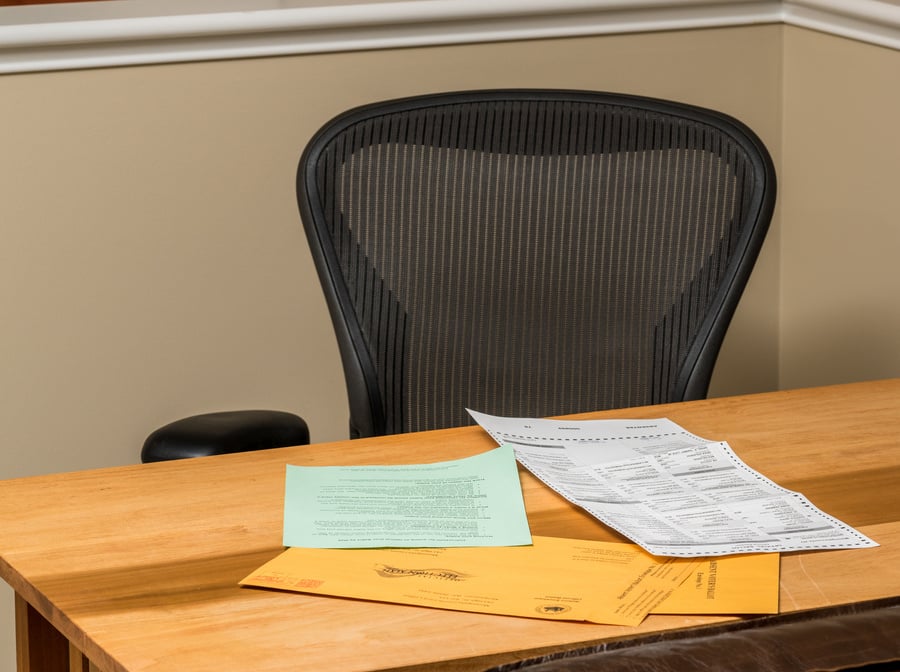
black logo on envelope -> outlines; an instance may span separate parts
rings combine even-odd
[[[377,565],[375,568],[376,573],[381,576],[387,578],[416,577],[422,577],[447,581],[462,581],[470,577],[467,574],[453,570],[441,568],[404,568],[387,565]]]

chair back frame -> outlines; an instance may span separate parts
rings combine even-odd
[[[745,124],[725,114],[685,104],[623,94],[558,90],[488,90],[425,95],[362,106],[339,115],[315,134],[302,155],[297,176],[297,202],[338,340],[350,403],[351,438],[467,424],[466,405],[488,413],[543,416],[705,397],[721,343],[763,243],[774,209],[776,181],[773,163],[763,143]],[[475,242],[468,251],[459,249],[466,238]],[[511,373],[515,367],[535,370],[523,375]]]

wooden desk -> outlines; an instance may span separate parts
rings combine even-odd
[[[606,639],[631,638],[653,631],[699,627],[726,619],[710,617],[652,616],[635,628],[514,618],[238,588],[237,581],[280,551],[284,465],[375,464],[436,461],[471,455],[495,447],[483,430],[475,427],[219,457],[19,479],[0,483],[0,574],[16,591],[20,670],[100,669],[106,672],[324,669],[357,670],[412,669],[477,670],[501,662]],[[882,545],[874,549],[786,554],[782,558],[781,610],[797,611],[900,594],[900,379],[604,412],[581,417],[668,417],[703,437],[726,440],[747,463],[784,486],[801,491],[825,511],[858,528]],[[617,537],[525,474],[521,475],[533,533],[605,540]]]

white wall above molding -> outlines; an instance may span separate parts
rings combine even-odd
[[[102,2],[0,7],[0,73],[25,72],[404,47],[733,26],[783,22],[900,49],[900,0],[366,0],[107,0]]]

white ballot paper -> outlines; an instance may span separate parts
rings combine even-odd
[[[856,530],[818,509],[804,495],[781,487],[743,463],[726,442],[712,442],[694,435],[668,419],[567,421],[497,417],[469,410],[473,418],[501,445],[512,445],[518,462],[554,490],[652,554],[662,556],[691,557],[749,553],[873,547],[879,545]]]

